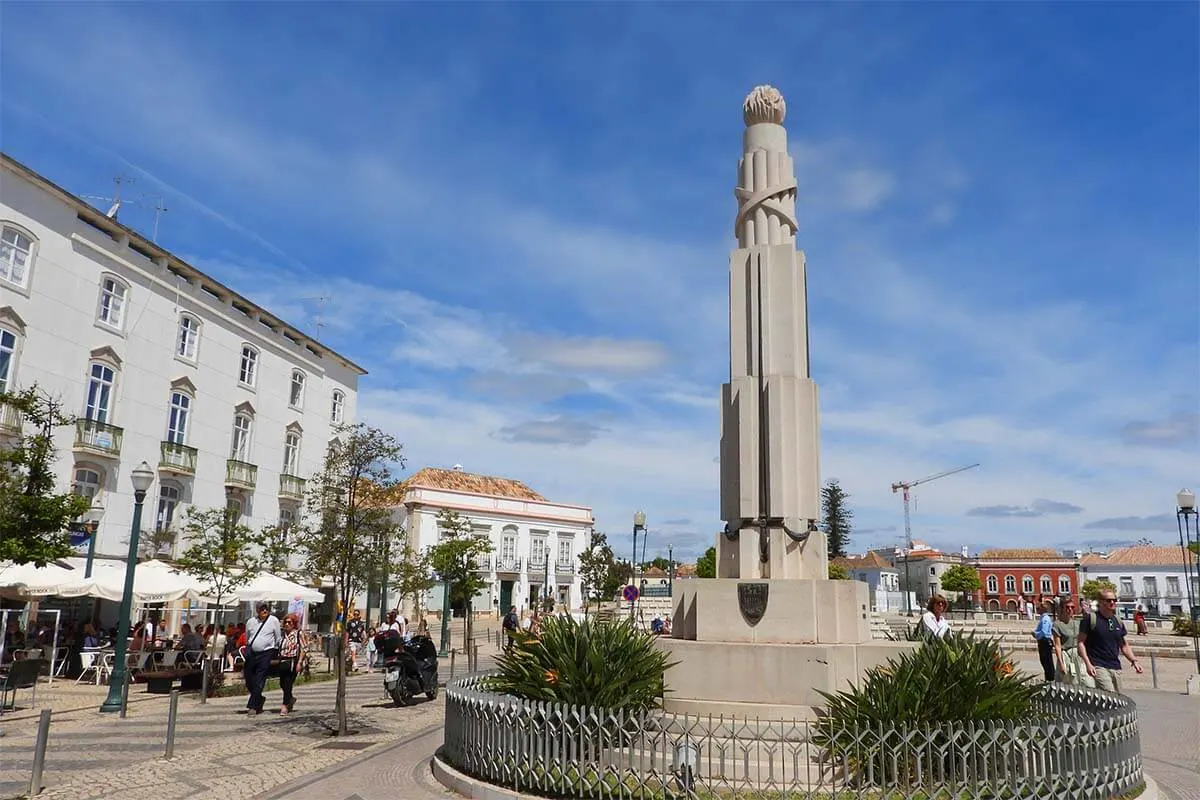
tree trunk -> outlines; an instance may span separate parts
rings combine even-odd
[[[337,677],[337,684],[335,696],[335,712],[337,719],[337,735],[342,736],[346,735],[348,731],[348,722],[346,700],[346,686],[345,641],[346,634],[343,629],[334,637],[333,644],[335,673]]]

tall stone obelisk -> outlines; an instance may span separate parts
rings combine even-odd
[[[810,372],[805,256],[796,250],[796,180],[783,123],[786,111],[784,97],[772,86],[757,86],[749,93],[742,108],[745,126],[736,193],[738,207],[734,228],[738,246],[730,255],[730,382],[722,386],[721,473],[721,515],[727,526],[718,539],[718,578],[825,579],[827,575],[826,538],[815,527],[820,514],[818,391]]]

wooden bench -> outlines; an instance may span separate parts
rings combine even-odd
[[[147,693],[169,694],[175,680],[179,680],[181,691],[200,691],[202,687],[202,670],[198,668],[182,667],[164,670],[150,670],[139,673],[133,679],[135,683],[147,683]]]

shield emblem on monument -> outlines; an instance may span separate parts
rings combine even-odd
[[[743,616],[751,626],[756,625],[764,615],[767,607],[769,588],[769,583],[741,583],[737,584],[739,608]]]

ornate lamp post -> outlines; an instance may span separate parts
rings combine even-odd
[[[636,567],[637,561],[637,539],[638,531],[646,531],[646,516],[644,512],[640,510],[634,513],[633,536],[633,551],[631,561],[631,568],[630,585],[637,587],[637,571]],[[630,617],[631,623],[634,619],[635,603],[631,600],[630,605]]]
[[[1190,489],[1182,489],[1177,494],[1177,520],[1188,603],[1188,617],[1190,621],[1197,669],[1200,673],[1200,599],[1197,595],[1197,585],[1200,581],[1200,524],[1196,506],[1196,496]]]
[[[146,494],[155,479],[155,473],[144,460],[131,474],[135,502],[126,567],[124,588],[119,613],[114,666],[110,679],[108,696],[99,709],[102,712],[117,712],[121,710],[123,689],[126,679],[126,661],[135,572],[137,561],[142,509]]]

